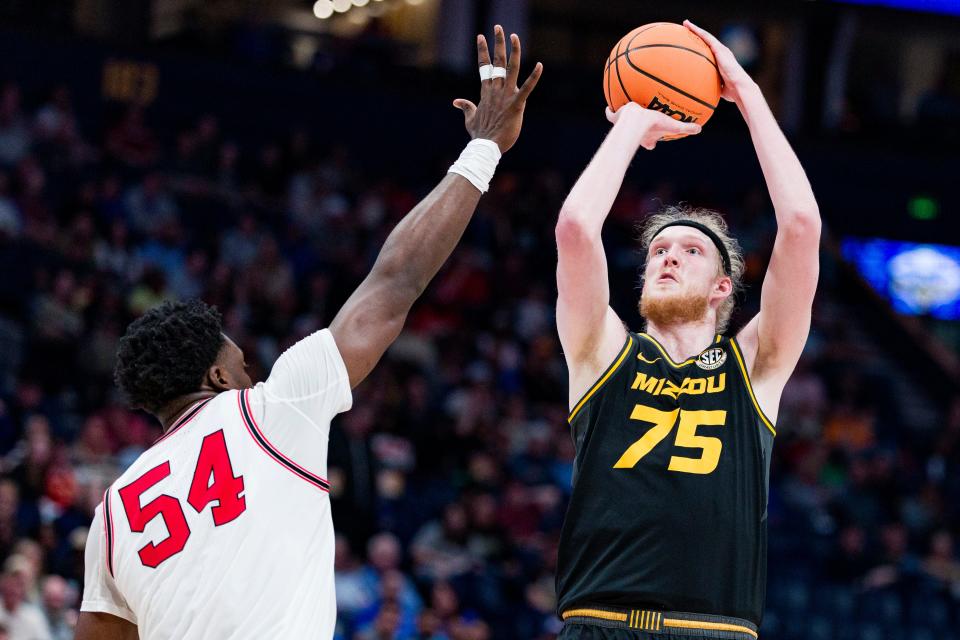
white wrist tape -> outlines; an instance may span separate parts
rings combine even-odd
[[[469,142],[455,163],[447,171],[462,176],[471,182],[482,194],[489,190],[489,185],[502,154],[497,144],[491,140],[483,139],[474,139]]]

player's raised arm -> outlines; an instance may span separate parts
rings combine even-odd
[[[516,35],[511,35],[511,54],[508,62],[503,29],[498,25],[495,29],[494,61],[491,65],[487,43],[482,35],[477,37],[478,59],[481,77],[481,97],[478,105],[463,99],[455,100],[453,105],[464,111],[466,126],[472,140],[447,175],[431,193],[406,215],[388,237],[370,273],[337,314],[330,327],[347,369],[352,388],[365,378],[400,332],[410,308],[448,257],[468,224],[503,152],[512,147],[519,135],[525,103],[541,75],[542,66],[539,62],[522,86],[517,88],[520,60],[520,41]]]
[[[737,62],[732,52],[712,35],[687,21],[685,25],[706,41],[713,51],[724,83],[722,96],[738,106],[748,126],[775,211],[777,231],[774,247],[762,288],[760,313],[741,331],[739,338],[749,359],[755,353],[751,372],[759,395],[765,385],[775,388],[777,397],[799,358],[809,332],[812,305],[818,280],[821,221],[818,206],[805,172],[770,110],[759,88]],[[774,407],[765,407],[769,415],[776,413]]]
[[[558,332],[570,373],[570,403],[576,402],[616,356],[625,339],[625,329],[616,314],[609,306],[609,287],[606,259],[601,238],[602,226],[620,189],[627,169],[639,147],[652,150],[660,139],[667,135],[699,133],[699,125],[680,122],[661,113],[645,109],[634,103],[628,103],[614,113],[607,108],[607,117],[614,125],[599,149],[570,192],[562,207],[556,227],[558,250],[557,284],[558,288],[557,319]]]

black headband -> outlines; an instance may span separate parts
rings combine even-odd
[[[731,263],[728,251],[720,238],[712,229],[701,223],[687,219],[679,219],[667,223],[662,226],[653,234],[652,238],[656,238],[657,235],[667,228],[674,226],[688,226],[699,230],[709,237],[715,245],[721,254],[725,275],[731,276]]]

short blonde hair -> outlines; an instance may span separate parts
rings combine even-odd
[[[717,310],[717,332],[721,333],[726,330],[736,304],[735,297],[742,291],[745,266],[741,248],[738,241],[730,235],[727,223],[718,212],[708,209],[691,207],[687,205],[674,205],[666,207],[642,221],[639,226],[641,245],[644,257],[644,269],[641,273],[641,284],[644,277],[649,248],[657,232],[665,225],[678,220],[690,220],[704,225],[719,237],[727,251],[730,261],[730,277],[732,285],[732,292],[720,305]],[[717,263],[718,276],[726,275],[722,259],[718,254]]]

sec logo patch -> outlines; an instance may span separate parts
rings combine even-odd
[[[727,355],[723,348],[715,347],[706,350],[700,354],[696,361],[697,366],[705,370],[712,370],[718,368],[726,362]]]

